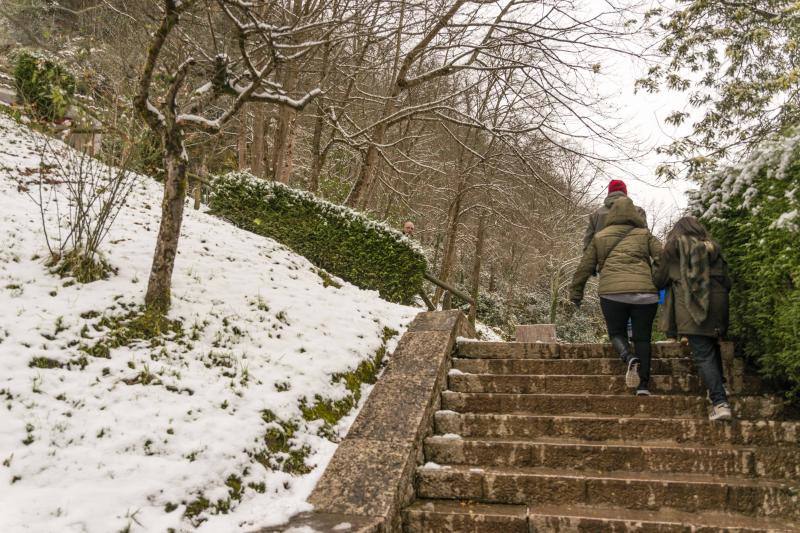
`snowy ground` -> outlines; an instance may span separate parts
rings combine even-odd
[[[88,357],[86,367],[38,368],[29,366],[34,358],[45,357],[64,364],[86,355],[79,350],[104,334],[93,327],[101,318],[122,313],[125,305],[142,303],[158,223],[160,185],[142,177],[105,244],[108,259],[120,271],[109,279],[81,286],[51,274],[44,264],[45,248],[38,208],[20,186],[37,179],[39,163],[29,131],[0,114],[0,476],[0,532],[46,532],[189,531],[196,527],[183,517],[186,504],[203,497],[212,502],[229,499],[232,489],[224,483],[236,475],[247,488],[228,514],[200,515],[198,531],[244,531],[281,522],[306,506],[305,500],[337,446],[317,435],[322,423],[303,421],[299,407],[302,398],[341,398],[347,391],[331,375],[353,369],[380,349],[382,330],[387,326],[401,332],[418,310],[388,303],[375,294],[346,284],[326,287],[307,261],[270,240],[237,229],[201,212],[187,209],[174,277],[172,318],[181,318],[188,339],[152,349],[146,346],[113,348],[109,358]],[[279,427],[261,416],[267,408],[280,419],[300,425],[292,445],[312,449],[306,463],[315,469],[301,477],[266,469],[251,456],[263,448],[265,431]],[[354,412],[335,428],[342,435],[354,417]],[[136,376],[154,377],[147,386]]]

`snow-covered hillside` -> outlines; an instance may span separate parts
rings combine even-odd
[[[322,421],[305,422],[299,409],[303,398],[313,404],[315,395],[336,400],[347,393],[343,384],[334,382],[331,375],[353,369],[380,350],[385,326],[401,332],[418,310],[389,303],[343,282],[341,288],[325,283],[308,262],[273,241],[247,233],[201,212],[187,208],[174,277],[172,317],[181,321],[185,335],[160,345],[112,348],[108,358],[87,356],[84,350],[109,332],[100,327],[104,317],[119,316],[143,301],[160,211],[160,185],[142,177],[103,246],[108,260],[119,272],[109,279],[81,285],[51,274],[43,263],[46,252],[38,207],[24,190],[37,176],[39,162],[28,130],[0,114],[0,532],[48,532],[185,531],[245,531],[281,522],[299,509],[336,448],[334,443],[319,436]],[[298,428],[290,445],[296,450],[308,445],[310,473],[298,476],[262,467],[265,435],[283,432],[281,422],[293,422]],[[187,503],[230,502],[230,513],[199,513],[193,522],[183,517]],[[352,420],[354,412],[335,427],[341,435]]]

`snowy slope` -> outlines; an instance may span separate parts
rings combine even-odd
[[[302,398],[339,398],[346,392],[330,375],[352,369],[379,350],[385,325],[401,332],[418,310],[385,302],[374,293],[348,285],[326,287],[307,261],[272,241],[237,229],[201,212],[187,209],[174,277],[172,318],[179,318],[194,337],[188,348],[169,342],[164,351],[143,346],[115,348],[109,359],[89,357],[86,368],[30,368],[31,359],[44,356],[64,363],[82,356],[77,346],[101,335],[93,326],[104,315],[120,314],[124,305],[142,303],[158,224],[161,186],[142,177],[104,246],[109,262],[120,270],[116,276],[86,285],[72,284],[48,272],[42,261],[46,251],[37,207],[19,185],[35,180],[39,163],[29,131],[0,114],[0,502],[0,531],[89,532],[196,530],[183,516],[184,503],[203,497],[213,502],[228,497],[227,477],[241,476],[243,485],[264,486],[264,493],[248,489],[228,514],[202,515],[198,531],[239,531],[279,523],[300,509],[337,445],[317,435],[321,423],[303,421],[299,407]],[[295,446],[310,445],[312,473],[300,477],[267,470],[247,454],[263,447],[265,431],[276,425],[261,418],[264,409],[299,424]],[[156,384],[131,383],[143,371],[157,377]],[[342,434],[353,419],[352,413],[335,428]]]

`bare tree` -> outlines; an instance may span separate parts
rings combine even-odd
[[[161,140],[166,171],[162,215],[145,301],[148,309],[163,312],[169,308],[172,275],[186,196],[188,155],[185,146],[186,132],[199,131],[216,134],[232,119],[247,102],[269,103],[300,110],[321,92],[314,88],[295,99],[288,95],[276,73],[281,63],[307,54],[330,36],[334,21],[322,21],[326,10],[321,2],[317,10],[290,26],[275,26],[262,16],[262,9],[255,9],[255,3],[238,0],[218,0],[213,4],[219,9],[213,21],[211,3],[199,0],[163,0],[159,24],[152,35],[134,100],[135,108]],[[215,23],[225,24],[237,41],[235,61],[227,53],[214,52],[221,44],[215,34]],[[181,27],[182,18],[191,19],[193,24],[203,24],[207,33],[202,40],[187,38]],[[315,38],[309,41],[299,40],[298,35],[308,34],[314,28]],[[176,42],[186,45],[178,51],[167,49]],[[157,73],[167,77],[167,83],[159,83]]]

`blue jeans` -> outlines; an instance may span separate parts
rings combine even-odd
[[[728,401],[723,384],[723,377],[721,371],[721,360],[720,353],[716,348],[717,343],[715,338],[707,336],[697,335],[688,335],[689,344],[692,350],[693,358],[699,374],[704,384],[708,390],[711,402],[715,406]]]

